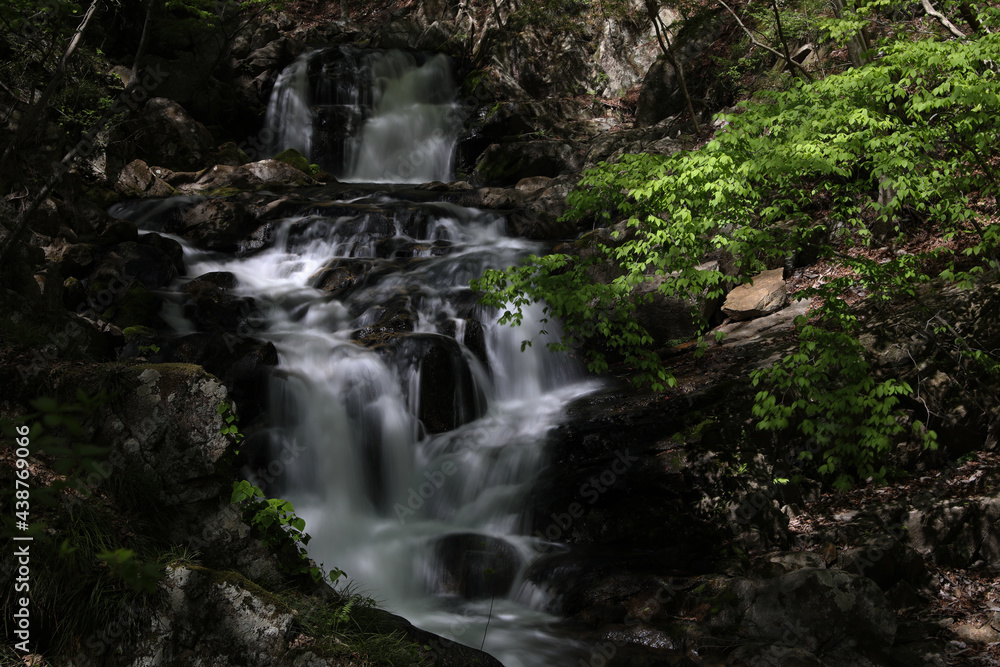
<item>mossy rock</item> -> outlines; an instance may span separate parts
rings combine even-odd
[[[230,141],[219,145],[216,151],[210,157],[210,163],[234,166],[246,164],[252,161],[250,157],[234,142]]]
[[[274,159],[289,165],[310,176],[314,173],[308,160],[301,153],[294,149],[289,148],[277,155]]]
[[[146,326],[157,318],[161,304],[161,299],[141,283],[135,282],[127,291],[115,309],[111,319],[115,324],[124,329],[140,326]]]
[[[156,331],[148,326],[137,325],[135,326],[126,327],[122,332],[127,342],[143,338],[151,337],[156,335]]]

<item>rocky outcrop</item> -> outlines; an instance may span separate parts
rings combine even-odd
[[[122,391],[119,401],[110,408],[101,428],[101,436],[105,441],[118,443],[127,464],[150,479],[161,501],[168,506],[179,506],[217,497],[224,492],[226,475],[220,474],[224,456],[230,451],[230,443],[221,432],[223,423],[217,408],[228,400],[228,393],[220,382],[198,366],[178,364],[157,365],[153,364],[129,371],[125,381],[132,385]]]

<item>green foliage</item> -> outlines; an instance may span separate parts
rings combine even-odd
[[[238,418],[234,410],[234,405],[227,403],[220,403],[217,409],[224,422],[224,426],[220,429],[220,433],[224,435],[237,447],[241,445],[244,439],[244,435],[240,432],[238,424]],[[239,454],[238,448],[235,453]]]
[[[60,648],[113,627],[122,642],[145,624],[171,551],[168,543],[150,528],[160,515],[157,507],[151,507],[148,481],[109,464],[110,447],[92,441],[93,426],[108,398],[102,393],[93,397],[77,389],[74,401],[40,398],[31,402],[34,412],[17,419],[28,429],[27,446],[30,452],[28,484],[27,517],[30,529],[16,534],[32,536],[32,571],[45,574],[31,579],[33,644],[41,652]],[[12,443],[19,432],[13,431],[13,424],[5,421],[3,431]],[[14,508],[10,487],[3,489],[3,505]],[[11,536],[10,514],[3,516],[4,536]],[[13,597],[4,599],[4,615],[12,614]]]
[[[419,651],[419,646],[408,641],[399,630],[386,624],[389,615],[379,611],[374,600],[367,596],[348,589],[334,603],[328,600],[292,594],[287,603],[298,611],[295,620],[296,629],[303,635],[313,639],[303,649],[330,658],[346,658],[353,662],[360,658],[364,664],[379,665],[423,665],[428,664]]]
[[[284,560],[281,565],[289,575],[307,575],[317,583],[326,579],[335,584],[344,573],[336,568],[326,573],[309,559],[304,549],[312,537],[304,531],[306,522],[295,515],[293,505],[287,500],[266,498],[261,489],[246,480],[234,482],[231,503],[246,503],[245,516],[254,528],[258,530],[263,544],[277,549],[290,548],[294,554],[294,558]]]
[[[501,309],[503,322],[520,325],[526,305],[541,300],[547,316],[562,319],[567,332],[557,347],[587,347],[592,370],[606,369],[605,351],[611,350],[636,369],[640,380],[660,390],[674,380],[651,348],[652,338],[635,320],[636,309],[650,297],[638,287],[646,282],[662,295],[690,299],[719,294],[727,281],[741,279],[700,265],[707,256],[730,256],[739,278],[781,263],[788,254],[814,244],[823,255],[850,270],[847,277],[824,287],[816,325],[800,328],[800,350],[755,379],[760,387],[756,412],[764,429],[806,428],[823,444],[821,472],[837,475],[838,485],[885,474],[877,460],[901,430],[898,397],[912,391],[907,385],[873,381],[862,350],[850,339],[854,324],[842,306],[841,292],[852,284],[878,301],[915,293],[916,286],[935,278],[967,284],[997,267],[996,252],[1000,226],[981,223],[969,205],[969,194],[996,197],[999,181],[992,159],[998,140],[1000,35],[988,34],[966,41],[903,41],[883,46],[884,55],[872,64],[765,96],[726,119],[730,125],[701,150],[668,156],[630,155],[587,171],[569,199],[569,216],[603,223],[625,220],[625,232],[596,240],[578,256],[531,257],[506,271],[490,271],[473,284],[487,304]],[[905,241],[912,230],[930,226],[947,241],[962,242],[965,254],[982,262],[969,267],[942,249],[931,255],[898,254],[885,261],[852,250],[888,240]],[[917,436],[932,447],[934,435],[920,432]],[[602,282],[597,268],[616,277]]]

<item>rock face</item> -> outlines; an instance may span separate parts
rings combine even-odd
[[[763,272],[754,277],[751,282],[736,287],[728,295],[722,307],[723,314],[736,321],[748,320],[764,316],[779,311],[788,304],[788,295],[782,269],[775,269]]]
[[[893,644],[897,627],[896,615],[877,586],[869,579],[841,571],[818,568],[803,568],[775,578],[758,581],[738,581],[734,587],[745,611],[739,622],[740,634],[753,642],[772,647],[794,648],[814,655],[822,653],[826,665],[849,665],[860,654],[879,654]]]
[[[179,364],[155,364],[139,368],[134,387],[122,392],[121,398],[112,407],[102,426],[102,434],[107,441],[120,443],[124,460],[152,479],[162,502],[169,506],[183,505],[220,496],[223,491],[225,476],[217,475],[223,457],[230,449],[230,442],[220,433],[223,423],[216,407],[228,400],[228,393],[221,383],[198,366]]]
[[[686,103],[677,74],[669,61],[662,54],[645,73],[635,115],[635,127],[642,127],[653,125],[665,118],[686,110]],[[703,69],[696,72],[690,65],[715,41],[722,28],[723,23],[717,16],[703,15],[702,20],[689,23],[673,40],[674,53],[684,69],[688,92],[695,101],[707,95],[711,84],[716,79]]]
[[[274,656],[288,653],[288,638],[294,618],[291,609],[244,578],[233,573],[218,573],[203,568],[178,567],[169,569],[162,586],[166,594],[166,602],[155,615],[148,635],[140,645],[132,666],[181,664],[198,665],[231,664],[237,660],[248,667],[268,667],[274,664]],[[330,665],[326,660],[307,664]]]
[[[490,185],[512,185],[525,178],[542,176],[553,177],[578,170],[581,163],[580,155],[569,143],[558,141],[529,141],[491,145],[482,155],[477,162],[475,170],[476,177]]]
[[[215,147],[213,137],[203,125],[192,118],[182,106],[173,100],[157,97],[149,100],[144,107],[139,118],[140,131],[134,139],[137,154],[142,155],[145,160],[159,166],[174,170],[190,170],[204,167],[206,160]]]

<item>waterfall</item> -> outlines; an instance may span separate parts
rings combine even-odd
[[[343,569],[356,585],[417,625],[477,648],[481,643],[508,666],[564,664],[574,653],[574,642],[547,629],[557,620],[543,611],[550,600],[523,577],[528,565],[548,546],[531,534],[528,495],[545,461],[545,434],[558,425],[568,402],[596,388],[570,357],[547,350],[544,335],[522,352],[521,341],[541,329],[541,307],[528,309],[524,331],[496,324],[497,314],[480,307],[468,285],[486,269],[508,267],[541,245],[505,235],[505,220],[497,214],[441,202],[411,202],[382,193],[345,202],[323,194],[288,218],[276,221],[272,245],[254,255],[234,258],[187,251],[188,276],[228,270],[237,278],[237,292],[266,305],[267,325],[260,335],[275,343],[281,361],[270,386],[270,423],[257,438],[265,441],[258,461],[280,461],[283,474],[266,488],[267,494],[291,499],[312,537],[308,554],[318,562]],[[443,57],[366,52],[335,60],[340,71],[357,68],[347,84],[329,77],[334,68],[326,62],[315,94],[327,108],[352,109],[354,134],[342,143],[352,178],[379,181],[403,178],[399,165],[409,158],[416,168],[407,178],[448,179],[458,118],[452,107],[456,89]],[[282,136],[309,140],[316,115],[303,112],[300,84],[317,53],[296,60],[280,77],[270,104]],[[544,327],[558,336],[558,327],[549,322]]]
[[[291,147],[309,159],[312,151],[313,120],[309,103],[310,91],[308,71],[311,54],[307,53],[299,57],[280,74],[272,91],[265,117],[265,129],[269,134],[269,142],[275,155]]]
[[[463,123],[449,61],[445,56],[406,53],[398,50],[376,51],[345,47],[306,52],[290,65],[277,78],[268,107],[266,123],[274,137],[274,152],[294,148],[341,179],[349,182],[416,183],[451,180],[453,169],[453,155]],[[316,69],[315,83],[308,74]]]

